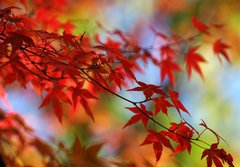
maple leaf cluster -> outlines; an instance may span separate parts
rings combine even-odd
[[[148,134],[141,145],[152,144],[156,159],[156,162],[160,160],[164,146],[173,151],[173,155],[180,153],[187,149],[189,155],[193,144],[204,149],[202,158],[207,157],[207,165],[211,166],[213,161],[216,166],[220,166],[225,162],[233,167],[233,160],[231,155],[226,153],[224,149],[219,149],[217,144],[210,145],[202,140],[203,134],[208,131],[215,135],[218,142],[223,139],[217,133],[207,126],[204,122],[200,124],[203,128],[203,132],[199,132],[183,118],[182,114],[186,114],[190,116],[190,113],[182,103],[180,99],[179,94],[175,89],[176,80],[175,75],[184,71],[179,64],[179,60],[182,56],[186,65],[187,76],[191,78],[193,69],[203,78],[203,74],[199,63],[206,63],[205,58],[197,51],[200,46],[192,46],[190,42],[193,38],[197,38],[200,35],[212,35],[210,27],[202,23],[195,17],[192,18],[192,22],[195,28],[199,31],[197,35],[185,38],[175,34],[168,36],[156,30],[152,27],[150,28],[156,36],[162,39],[166,42],[160,49],[159,59],[154,56],[149,49],[143,48],[131,39],[131,37],[119,30],[111,31],[107,30],[100,25],[98,26],[109,35],[103,43],[98,34],[93,39],[84,33],[79,35],[72,35],[69,25],[65,27],[61,24],[51,24],[56,26],[49,28],[53,31],[39,30],[37,25],[33,24],[38,20],[42,23],[41,29],[46,23],[44,21],[45,15],[49,15],[47,22],[57,22],[50,13],[43,13],[48,10],[48,5],[46,4],[35,13],[33,18],[23,15],[15,15],[14,11],[21,9],[12,6],[0,9],[0,81],[4,88],[14,82],[18,82],[23,87],[31,83],[42,99],[41,108],[51,105],[60,123],[63,123],[63,105],[67,103],[72,111],[81,106],[87,114],[94,120],[94,115],[89,104],[91,100],[98,100],[98,94],[104,91],[109,93],[127,102],[132,106],[126,108],[134,114],[123,128],[142,122]],[[160,69],[161,84],[167,78],[169,83],[166,85],[157,85],[140,82],[136,77],[134,73],[143,71],[138,62],[139,60],[146,62],[150,61]],[[74,154],[69,153],[68,156],[79,165],[86,165],[76,159],[77,152],[84,159],[89,160],[89,153],[95,162],[100,166],[103,164],[95,156],[102,145],[97,145],[86,150],[76,141],[73,147]],[[127,87],[129,82],[134,82],[139,86],[127,90],[145,94],[145,99],[141,101],[133,101],[117,93],[117,88],[122,89]],[[213,51],[218,57],[222,56],[229,62],[231,62],[226,50],[231,47],[218,38],[213,44]],[[157,119],[158,115],[163,114],[168,115],[169,108],[175,109],[180,118],[180,122],[170,122],[170,128]],[[47,155],[53,160],[57,162],[46,144],[35,138],[31,143],[36,146],[42,155]],[[183,50],[183,45],[188,48],[183,57],[180,53],[179,50]],[[151,111],[147,106],[152,103],[155,105],[155,112]],[[62,28],[66,30],[61,34],[56,32]],[[159,126],[160,131],[153,127]],[[152,127],[149,122],[155,124]],[[120,39],[110,38],[113,36]],[[175,142],[176,147],[173,146]]]
[[[207,167],[211,167],[213,162],[214,162],[215,166],[219,167],[223,167],[223,164],[226,163],[230,166],[228,167],[232,167],[234,166],[233,163],[233,159],[231,155],[226,153],[224,149],[219,149],[217,148],[218,144],[219,143],[214,143],[216,144],[212,144],[210,149],[206,149],[202,154],[202,155],[201,159],[207,156]]]

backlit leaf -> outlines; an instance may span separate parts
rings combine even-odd
[[[187,71],[188,77],[191,78],[192,70],[195,70],[203,79],[203,74],[201,69],[199,65],[199,63],[206,63],[206,61],[200,54],[196,53],[196,52],[199,47],[193,47],[189,49],[187,53],[185,58]]]
[[[213,45],[213,50],[214,52],[218,57],[221,63],[222,61],[220,57],[220,55],[224,56],[225,59],[230,63],[231,63],[231,60],[227,52],[226,53],[226,49],[228,49],[231,47],[225,43],[220,39],[219,39],[215,41]]]

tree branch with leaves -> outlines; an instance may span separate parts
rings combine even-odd
[[[160,38],[166,42],[166,44],[158,48],[159,54],[157,58],[151,51],[153,46],[145,48],[140,46],[128,35],[119,30],[110,31],[99,24],[101,30],[107,32],[108,36],[105,42],[101,41],[98,35],[92,38],[84,33],[78,36],[72,34],[67,30],[60,34],[56,32],[49,32],[43,29],[39,30],[34,22],[36,18],[32,18],[25,15],[15,15],[14,11],[22,9],[11,6],[0,9],[0,81],[4,91],[5,87],[14,82],[18,82],[24,88],[28,83],[32,84],[42,98],[42,102],[39,108],[51,105],[54,112],[60,123],[64,125],[63,119],[63,104],[70,104],[71,110],[75,110],[77,106],[82,106],[87,114],[94,122],[94,115],[89,104],[89,100],[98,100],[98,94],[103,92],[111,94],[126,102],[131,106],[125,108],[134,114],[122,128],[125,128],[138,122],[142,122],[147,134],[141,145],[152,144],[156,159],[156,162],[160,160],[164,146],[173,151],[172,156],[187,150],[190,155],[193,144],[203,150],[201,159],[207,157],[207,166],[211,167],[213,163],[218,167],[226,163],[230,166],[234,166],[232,156],[223,149],[218,148],[220,141],[226,141],[221,137],[203,121],[199,124],[200,128],[195,128],[183,118],[183,114],[190,116],[190,112],[180,100],[178,91],[174,89],[176,85],[175,75],[187,73],[189,80],[194,71],[204,78],[200,63],[206,63],[205,59],[198,51],[199,45],[195,46],[192,41],[203,35],[208,36],[212,35],[211,31],[215,31],[209,26],[204,24],[196,17],[191,18],[193,25],[198,33],[189,37],[185,37],[175,34],[168,36],[151,27],[150,28],[156,37]],[[138,61],[150,62],[160,69],[161,84],[157,85],[145,83],[136,78],[135,73],[143,70]],[[213,52],[219,59],[224,58],[230,63],[231,61],[226,49],[231,47],[220,39],[216,39],[213,43]],[[44,157],[47,153],[56,167],[60,163],[54,156],[49,146],[38,139],[34,138],[27,143],[35,145]],[[23,143],[20,133],[12,125],[5,121],[6,117],[1,118],[1,137],[16,134]],[[73,156],[66,151],[66,156],[69,156],[71,160],[75,161],[74,156],[77,155],[86,156],[87,154],[96,155],[101,146],[97,146],[95,151],[88,149],[87,151],[80,146],[77,140],[73,148],[77,153]],[[179,115],[180,121],[176,122],[170,119],[169,126],[164,124],[157,116],[162,115],[168,115],[169,108],[174,108],[174,111]],[[137,92],[141,93],[146,97],[141,101],[135,101],[123,96],[118,93],[118,88],[122,90],[125,89],[130,92]],[[214,144],[206,142],[203,136],[208,130],[217,140]],[[6,163],[11,163],[7,159],[2,147],[3,140],[1,140],[1,154]],[[9,117],[9,121],[23,121],[18,117]],[[147,104],[155,104],[155,111],[148,109]],[[137,87],[129,89],[129,83],[137,83]],[[4,126],[15,129],[14,131],[5,132]],[[181,67],[180,63],[185,64],[186,70]],[[168,80],[168,84],[163,84],[163,80]],[[64,26],[60,24],[55,30]],[[83,162],[75,162],[79,165]],[[87,85],[93,89],[88,89]],[[102,165],[99,161],[95,162]],[[201,131],[197,130],[202,127]]]

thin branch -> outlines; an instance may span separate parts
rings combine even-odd
[[[87,73],[84,69],[80,69],[88,78],[96,84],[108,92],[118,97],[123,100],[128,102],[135,106],[140,112],[155,123],[164,129],[172,133],[176,134],[176,135],[185,139],[188,140],[193,143],[192,139],[193,140],[197,141],[202,142],[201,140],[197,139],[188,138],[185,136],[179,134],[168,128],[162,124],[157,121],[142,110],[137,104],[137,103],[134,102],[114,92],[103,85],[96,80]],[[200,148],[206,149],[208,148],[205,148],[201,146]],[[197,144],[194,143],[196,146]]]

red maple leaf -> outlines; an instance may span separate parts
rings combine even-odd
[[[189,153],[190,153],[191,149],[191,145],[190,141],[193,135],[193,130],[188,127],[185,122],[182,122],[178,124],[176,123],[171,123],[171,127],[168,129],[172,132],[168,132],[167,135],[174,141],[178,143],[178,144],[174,151],[173,155],[177,154],[184,151],[186,148]]]
[[[145,139],[141,145],[142,147],[142,145],[151,144],[153,143],[153,147],[156,159],[156,161],[160,161],[159,160],[161,157],[163,149],[163,145],[168,148],[172,150],[173,151],[174,151],[173,147],[170,141],[166,136],[167,133],[163,132],[165,131],[160,132],[156,132],[152,130],[148,130],[149,134],[148,135]]]
[[[62,123],[62,114],[63,114],[61,102],[60,103],[59,99],[55,98],[52,100],[52,104],[53,106],[54,112],[56,115],[60,123]]]
[[[156,116],[161,110],[164,114],[168,115],[167,111],[169,107],[173,107],[173,106],[167,99],[166,101],[166,96],[163,96],[159,98],[154,98],[153,100],[155,103],[155,111],[154,115]]]
[[[5,39],[3,44],[7,44],[10,43],[12,48],[12,52],[11,55],[13,55],[16,51],[20,49],[25,42],[26,45],[33,46],[34,44],[33,39],[24,34],[24,32],[10,32],[12,33],[8,33],[10,34],[9,37],[8,37]]]
[[[153,115],[151,111],[147,111],[146,107],[144,106],[146,105],[140,104],[140,108],[138,107],[127,107],[127,109],[134,113],[135,113],[135,115],[131,117],[129,121],[125,124],[123,128],[127,127],[128,126],[136,123],[141,120],[146,128],[147,126],[147,124],[149,120],[149,117],[147,115],[151,116]]]
[[[79,82],[76,87],[69,87],[68,89],[71,93],[72,91],[72,98],[74,110],[75,110],[76,106],[78,103],[79,102],[80,102],[85,111],[92,119],[94,122],[94,118],[91,110],[88,103],[88,99],[99,99],[94,95],[89,91],[90,90],[84,89],[82,88],[84,84],[83,82]]]
[[[176,52],[170,45],[166,45],[162,47],[161,46],[160,52],[161,50],[161,54],[163,58],[175,58],[176,56]]]
[[[193,68],[203,79],[203,74],[199,65],[200,62],[206,62],[206,61],[200,54],[196,53],[196,52],[199,47],[191,47],[188,51],[185,58],[187,71],[189,79],[191,76],[191,75]]]
[[[202,154],[201,159],[202,159],[207,156],[206,161],[207,159],[207,167],[211,167],[213,163],[214,163],[216,167],[223,167],[223,164],[226,162],[229,166],[230,167],[234,167],[233,163],[233,159],[231,155],[232,154],[227,154],[224,149],[219,149],[217,148],[218,144],[219,143],[215,143],[213,144],[212,144],[210,149],[205,149]]]
[[[73,31],[73,29],[75,29],[76,28],[74,24],[70,21],[68,21],[63,24],[62,25],[63,29],[67,32],[69,33]]]
[[[221,41],[223,40],[219,39],[215,41],[213,45],[213,50],[214,52],[218,57],[221,63],[223,61],[221,60],[219,55],[223,55],[228,62],[231,63],[231,61],[226,51],[226,49],[230,48],[230,46],[223,42]]]
[[[109,81],[110,83],[114,81],[114,82],[118,87],[120,90],[122,86],[123,85],[127,84],[124,82],[125,78],[124,76],[125,76],[120,68],[116,67],[115,69],[112,69],[109,75]]]
[[[209,29],[208,26],[207,26],[198,20],[198,18],[194,17],[192,17],[192,23],[196,29],[200,30],[199,31],[208,35],[210,35],[209,31],[207,30]]]
[[[51,89],[44,98],[39,108],[41,108],[48,105],[51,101],[54,109],[54,111],[60,123],[62,123],[62,114],[63,114],[61,102],[66,102],[70,104],[72,104],[71,101],[63,90],[63,87],[59,86],[55,89]]]
[[[163,81],[165,77],[166,76],[167,76],[171,84],[175,86],[175,79],[174,74],[177,70],[177,72],[181,72],[182,71],[178,64],[176,64],[176,63],[172,61],[173,60],[169,58],[164,60],[163,59],[160,63],[161,73],[161,81]]]
[[[142,91],[144,94],[146,98],[146,99],[150,99],[154,93],[164,95],[166,95],[164,91],[161,88],[161,86],[157,86],[152,84],[148,84],[138,81],[137,82],[139,86],[128,90],[129,91]]]
[[[177,110],[180,116],[181,116],[180,110],[184,111],[186,113],[190,116],[190,114],[183,104],[182,103],[182,102],[178,100],[179,94],[178,92],[174,91],[169,88],[168,90],[169,90],[171,101],[172,101],[174,106]]]
[[[70,45],[74,46],[76,44],[76,40],[74,39],[77,37],[71,34],[68,34],[65,30],[63,33],[62,39],[63,37],[63,40],[66,44],[67,46]]]

